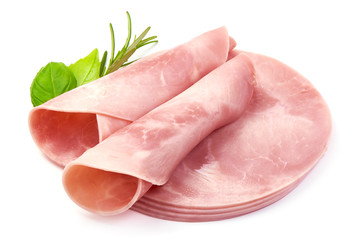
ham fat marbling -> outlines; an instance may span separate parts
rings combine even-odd
[[[180,221],[207,221],[225,219],[248,213],[264,207],[282,198],[298,185],[315,165],[325,152],[331,131],[331,118],[327,105],[319,93],[308,80],[295,71],[278,61],[258,54],[247,53],[253,62],[256,74],[256,84],[253,97],[244,114],[236,121],[212,133],[187,155],[174,172],[168,182],[162,186],[153,186],[142,199],[136,203],[132,209],[154,217]],[[230,55],[235,55],[239,52],[234,52]]]
[[[94,147],[88,150],[76,160],[68,164],[64,170],[63,181],[65,189],[70,197],[80,206],[90,211],[105,215],[116,214],[124,211],[130,208],[152,185],[161,185],[165,184],[176,167],[195,146],[216,129],[237,119],[246,108],[252,96],[254,80],[254,71],[250,59],[244,55],[240,54],[216,69],[207,75],[182,93],[151,111],[126,127],[122,128]]]
[[[64,166],[120,128],[125,126],[161,104],[179,94],[208,73],[225,62],[231,49],[235,47],[235,41],[229,37],[225,26],[203,34],[186,43],[172,49],[153,54],[100,79],[61,95],[33,109],[30,113],[29,119],[30,131],[35,142],[43,153],[51,160],[59,165]]]

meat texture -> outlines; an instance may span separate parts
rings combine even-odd
[[[246,108],[252,97],[254,80],[254,71],[250,60],[245,54],[240,54],[211,72],[192,86],[177,96],[146,114],[126,127],[122,128],[94,147],[88,150],[81,156],[67,165],[64,171],[63,180],[65,189],[72,200],[82,207],[90,211],[105,215],[116,214],[129,209],[153,184],[158,185],[165,184],[176,167],[195,146],[216,129],[230,123],[239,118]]]
[[[34,140],[40,149],[49,159],[62,166],[77,158],[88,149],[94,146],[117,130],[142,116],[146,113],[180,93],[211,71],[226,61],[230,50],[235,46],[235,41],[229,37],[225,26],[203,34],[184,44],[169,50],[160,52],[144,58],[130,65],[100,79],[61,95],[35,108],[30,112],[29,119],[30,131]]]
[[[331,131],[331,117],[327,105],[319,93],[310,82],[298,73],[280,62],[271,58],[257,54],[247,53],[253,62],[256,74],[256,85],[251,102],[243,115],[236,121],[214,132],[202,141],[196,148],[192,150],[178,166],[167,183],[162,186],[153,186],[131,209],[154,217],[179,221],[207,221],[224,219],[241,215],[260,209],[282,198],[298,185],[315,165],[325,152]],[[239,53],[233,52],[230,58]]]

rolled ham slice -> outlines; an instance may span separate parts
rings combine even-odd
[[[235,41],[229,37],[225,26],[203,34],[184,44],[169,50],[160,52],[144,58],[130,65],[100,79],[61,95],[35,108],[30,112],[29,119],[30,131],[35,142],[43,153],[51,160],[59,165],[63,166],[75,159],[88,149],[94,146],[114,132],[142,116],[146,113],[180,93],[211,71],[226,61],[230,50],[235,47]]]
[[[254,80],[254,70],[249,58],[244,55],[240,54],[211,72],[192,86],[174,98],[151,111],[129,125],[117,131],[96,146],[88,150],[81,156],[67,165],[64,170],[63,183],[66,191],[72,200],[86,210],[104,215],[117,214],[130,208],[153,185],[162,185],[166,183],[177,166],[195,146],[216,129],[230,123],[239,118],[246,108],[252,96]]]
[[[260,209],[279,200],[296,187],[307,175],[323,155],[326,150],[331,131],[331,116],[326,103],[314,86],[305,78],[291,68],[276,60],[262,55],[247,53],[253,62],[256,74],[256,84],[252,100],[245,112],[238,120],[212,133],[193,149],[178,166],[166,184],[162,186],[153,186],[131,209],[153,217],[178,221],[210,221],[231,218]],[[230,58],[234,56],[240,52],[232,52]]]

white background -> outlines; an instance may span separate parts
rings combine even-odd
[[[360,107],[360,8],[355,1],[225,1],[185,1],[106,1],[102,0],[94,1],[0,1],[0,102],[1,106],[0,129],[1,138],[0,191],[0,239],[73,239],[77,238],[86,239],[191,239],[195,236],[202,239],[325,239],[331,237],[338,239],[360,239],[360,185],[360,140]],[[138,34],[148,26],[152,26],[150,33],[158,35],[160,43],[150,51],[156,51],[178,45],[206,31],[225,25],[232,36],[237,40],[239,49],[261,53],[275,58],[294,68],[311,81],[327,101],[333,117],[333,132],[326,155],[301,185],[283,199],[268,207],[251,214],[228,220],[204,223],[183,223],[155,219],[130,211],[115,217],[99,217],[86,212],[74,204],[66,195],[61,184],[62,170],[45,159],[32,141],[27,124],[28,113],[32,106],[29,95],[29,87],[38,70],[50,61],[60,61],[69,64],[88,54],[96,47],[102,52],[110,49],[109,21],[113,23],[118,46],[123,43],[126,33],[126,9],[130,12],[133,21],[134,33]]]

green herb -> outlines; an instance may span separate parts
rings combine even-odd
[[[80,86],[90,82],[99,78],[100,70],[100,65],[98,49],[94,49],[88,56],[79,60],[73,64],[70,65],[69,68],[73,73],[77,81],[77,86]]]
[[[131,40],[132,30],[132,26],[130,14],[126,11],[128,20],[128,35],[126,39],[125,43],[121,50],[118,51],[114,58],[115,50],[115,39],[114,32],[111,22],[110,25],[111,39],[112,45],[111,54],[109,62],[108,70],[103,69],[99,72],[105,75],[115,71],[122,67],[135,61],[128,62],[129,59],[136,50],[144,46],[149,44],[159,42],[156,40],[157,36],[153,36],[151,37],[145,38],[146,34],[150,31],[150,27],[146,28],[138,37],[135,36],[133,41],[131,45],[129,46]],[[105,65],[107,53],[106,51],[101,62]],[[104,75],[100,75],[100,77],[102,76]]]
[[[30,89],[31,95],[31,99],[33,106],[39,105],[55,97],[76,87],[77,86],[77,82],[73,74],[65,64],[61,63],[54,62],[50,62],[44,67],[40,69],[32,83]]]
[[[51,62],[44,67],[40,69],[33,81],[30,88],[31,100],[34,107],[39,105],[61,94],[79,86],[86,84],[115,71],[122,67],[123,67],[128,65],[137,60],[129,61],[129,59],[136,50],[146,45],[157,42],[157,36],[153,36],[145,38],[151,27],[146,28],[137,38],[135,34],[133,41],[132,39],[132,26],[130,14],[126,11],[128,23],[128,35],[122,48],[115,54],[115,36],[112,24],[110,22],[111,44],[111,53],[108,66],[106,67],[108,52],[105,51],[100,62],[98,49],[94,49],[89,55],[75,62],[68,67],[63,63]]]

